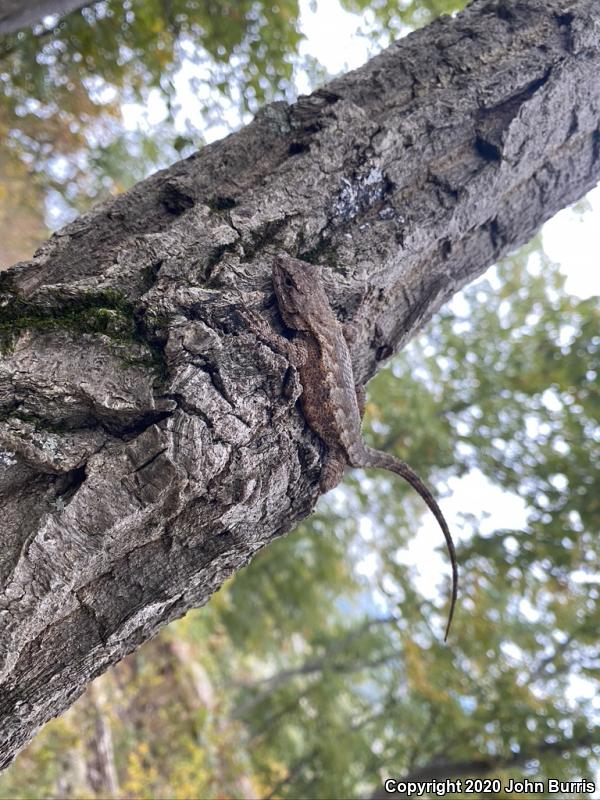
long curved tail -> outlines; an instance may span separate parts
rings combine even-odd
[[[386,469],[402,477],[415,489],[425,502],[437,520],[444,535],[451,563],[452,573],[452,585],[451,604],[444,639],[446,641],[449,633],[456,605],[458,592],[458,572],[456,554],[453,540],[445,519],[436,501],[428,488],[421,479],[408,464],[387,453],[370,448],[366,448],[366,463],[359,465],[370,468],[381,468]]]

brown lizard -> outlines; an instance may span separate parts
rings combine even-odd
[[[448,636],[457,600],[458,574],[454,544],[446,521],[434,497],[419,477],[407,464],[393,456],[367,446],[362,437],[361,425],[364,408],[364,389],[355,384],[349,349],[342,326],[333,312],[321,281],[319,268],[281,252],[276,256],[273,266],[273,282],[280,313],[286,326],[294,333],[293,341],[285,340],[284,348],[289,359],[298,372],[302,389],[300,400],[305,419],[312,430],[320,437],[327,447],[320,483],[321,492],[327,492],[339,483],[347,466],[359,468],[383,468],[401,476],[418,492],[436,518],[444,535],[452,566],[452,592],[450,609],[444,639]]]

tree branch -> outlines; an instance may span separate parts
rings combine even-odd
[[[307,660],[298,666],[280,671],[268,677],[260,679],[250,684],[246,682],[240,687],[249,690],[260,690],[262,696],[268,696],[278,688],[294,678],[325,670],[340,671],[366,668],[370,663],[354,659],[347,663],[342,660],[336,662],[335,657],[343,654],[350,647],[356,644],[359,639],[375,627],[397,624],[397,617],[393,616],[368,619],[356,629],[351,630],[343,637],[334,641],[320,656]],[[397,651],[387,655],[386,660],[397,655]]]

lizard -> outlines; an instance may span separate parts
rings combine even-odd
[[[452,593],[444,640],[448,638],[458,595],[458,567],[453,540],[442,512],[427,486],[408,464],[389,454],[369,447],[363,439],[361,428],[365,402],[364,387],[356,385],[348,343],[342,325],[334,314],[321,279],[320,268],[282,252],[275,256],[272,269],[272,279],[279,312],[285,325],[293,333],[292,340],[273,334],[280,342],[291,364],[297,370],[301,386],[300,403],[307,424],[326,446],[320,481],[320,493],[327,492],[339,483],[347,466],[358,468],[382,468],[399,475],[411,485],[423,499],[435,517],[444,535],[452,567]]]

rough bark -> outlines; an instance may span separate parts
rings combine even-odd
[[[0,366],[0,493],[3,523],[0,557],[0,763],[5,766],[38,727],[73,701],[91,679],[193,606],[202,605],[227,577],[246,564],[255,552],[308,514],[316,501],[322,450],[297,409],[298,381],[283,356],[257,341],[236,309],[252,306],[279,328],[269,280],[272,257],[279,249],[321,264],[331,300],[341,320],[358,322],[352,351],[357,380],[366,382],[383,359],[403,345],[450,296],[503,254],[529,239],[544,220],[591,188],[600,176],[599,4],[590,0],[481,0],[454,19],[444,18],[395,44],[364,66],[292,105],[277,103],[265,108],[248,127],[157,174],[73,222],[50,239],[33,258],[0,276],[0,329],[4,351]]]
[[[90,0],[0,0],[0,34],[6,34],[13,33],[22,28],[30,26],[42,20],[45,16],[57,14],[61,16],[74,10],[90,4]]]

